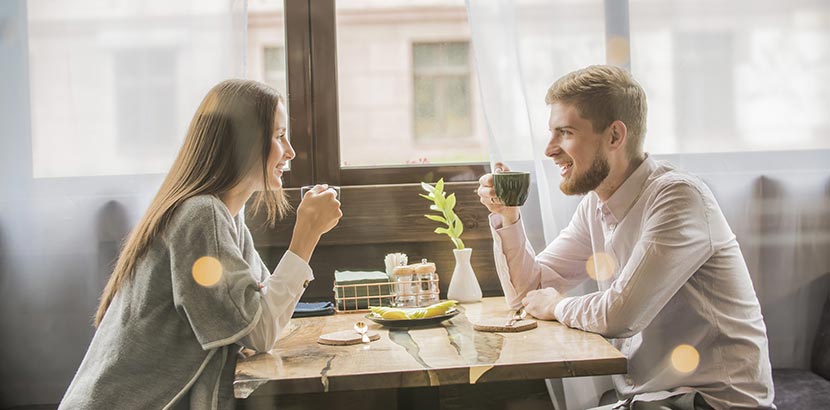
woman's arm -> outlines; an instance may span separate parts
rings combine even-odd
[[[320,186],[306,193],[297,211],[297,219],[289,248],[272,275],[263,281],[262,298],[262,313],[253,330],[238,342],[243,346],[264,353],[272,349],[279,335],[288,323],[299,300],[308,284],[314,277],[308,262],[321,236],[336,226],[341,216],[340,203],[335,198],[335,193]],[[259,262],[264,272],[269,272],[260,258]],[[251,239],[246,227],[246,240]],[[252,239],[247,246],[253,249]]]
[[[285,254],[275,270],[263,283],[261,303],[262,307],[262,314],[251,332],[237,342],[243,346],[258,352],[266,352],[272,349],[279,335],[289,322],[295,307],[309,282],[314,279],[312,271],[306,262],[289,249]],[[263,271],[267,272],[265,265],[260,261]]]

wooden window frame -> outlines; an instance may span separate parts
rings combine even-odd
[[[285,187],[293,188],[316,183],[325,183],[343,186],[399,184],[436,181],[440,178],[455,182],[476,181],[480,175],[490,171],[490,163],[469,163],[420,165],[341,167],[340,152],[337,74],[336,13],[335,0],[284,0],[286,67],[290,138],[297,154],[284,176]]]

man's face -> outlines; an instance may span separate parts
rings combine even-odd
[[[603,134],[595,132],[591,123],[580,116],[575,106],[559,102],[551,105],[551,111],[549,123],[551,137],[544,154],[552,159],[560,168],[562,179],[559,188],[567,195],[585,194],[597,188],[609,174],[610,168],[603,145]]]

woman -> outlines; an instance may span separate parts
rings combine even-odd
[[[342,214],[334,192],[320,185],[306,193],[299,206],[290,246],[272,275],[257,255],[241,209],[255,191],[259,191],[255,209],[265,206],[270,224],[288,209],[280,178],[286,163],[296,155],[286,136],[287,117],[284,103],[276,91],[258,82],[228,79],[209,91],[195,114],[181,150],[150,207],[128,239],[104,292],[95,319],[97,330],[84,359],[62,401],[59,409],[167,409],[174,408],[215,409],[234,408],[232,386],[237,355],[242,346],[261,352],[271,350],[281,329],[287,324],[305,286],[314,278],[307,262],[321,236],[336,226]]]

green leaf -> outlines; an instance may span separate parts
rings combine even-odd
[[[420,194],[418,195],[432,202],[434,202],[434,201],[433,197],[427,196],[429,195]]]
[[[447,223],[447,220],[444,218],[440,216],[434,215],[423,215],[427,218],[434,221],[438,222]]]
[[[443,192],[444,188],[444,181],[442,177],[436,184],[435,187],[435,191],[439,192]]]
[[[443,207],[447,210],[453,210],[455,205],[456,205],[456,198],[454,193],[450,194],[448,198],[447,196],[446,205]]]
[[[456,218],[453,225],[453,232],[455,237],[460,237],[463,232],[464,229],[463,224],[460,219]]]
[[[441,208],[444,209],[446,200],[443,196],[444,195],[435,195],[434,200],[435,204]]]
[[[446,228],[443,228],[439,227],[434,230],[434,233],[439,234],[449,234],[450,231]]]
[[[435,191],[435,187],[432,186],[424,182],[421,182],[421,185],[424,190],[430,193],[432,193]]]

